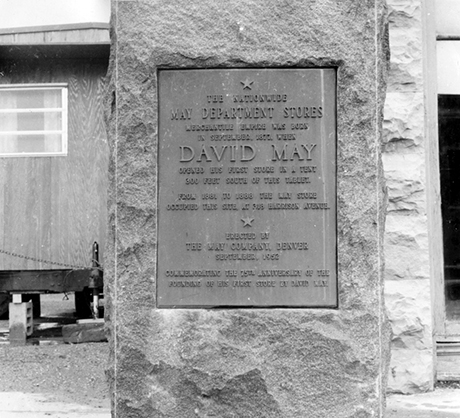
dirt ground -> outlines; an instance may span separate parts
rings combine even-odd
[[[108,355],[108,343],[64,344],[59,335],[62,324],[75,323],[73,295],[69,295],[69,299],[65,300],[64,295],[41,295],[42,317],[38,320],[34,320],[38,338],[32,338],[26,346],[18,347],[10,346],[7,341],[8,320],[0,320],[0,392],[17,392],[50,394],[56,401],[66,402],[74,402],[97,407],[109,407],[108,387],[106,382],[105,371]]]

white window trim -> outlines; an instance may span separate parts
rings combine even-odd
[[[42,83],[40,84],[10,84],[0,85],[0,89],[4,91],[15,91],[23,89],[31,90],[52,89],[61,90],[62,100],[62,107],[56,108],[44,108],[22,109],[17,110],[13,109],[6,109],[0,110],[0,113],[31,113],[38,112],[43,113],[60,111],[62,116],[61,121],[61,130],[37,131],[17,131],[7,132],[9,131],[0,132],[0,138],[2,135],[15,134],[25,135],[42,134],[50,134],[57,133],[61,134],[61,151],[57,152],[35,152],[13,153],[0,153],[0,158],[35,157],[67,156],[68,150],[68,83]]]

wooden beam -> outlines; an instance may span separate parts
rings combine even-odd
[[[93,321],[88,323],[65,325],[62,328],[62,333],[63,339],[65,343],[72,343],[101,342],[107,342],[107,332],[104,325],[104,321]]]
[[[82,45],[110,45],[110,34],[108,29],[84,29],[79,30],[56,31],[44,32],[21,33],[13,34],[0,34],[0,44],[7,45],[51,45],[55,44]]]
[[[46,293],[50,292],[57,293],[62,293],[72,291],[81,291],[89,285],[91,269],[85,269],[81,270],[40,270],[6,271],[0,271],[0,293],[11,292],[19,292],[23,293],[32,292],[39,292]],[[102,277],[97,285],[102,287]]]
[[[109,30],[111,25],[107,22],[84,22],[80,23],[65,24],[45,25],[40,25],[34,26],[20,27],[0,28],[0,35],[7,34],[31,33],[38,32],[48,32],[76,30],[100,29]]]

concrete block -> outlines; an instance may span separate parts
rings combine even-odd
[[[10,343],[16,345],[20,345],[25,344],[26,338],[32,334],[33,330],[33,318],[32,314],[33,308],[32,302],[25,302],[21,303],[9,303],[9,321],[10,339]]]

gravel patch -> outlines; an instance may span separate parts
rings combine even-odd
[[[56,332],[61,332],[59,327],[53,329],[33,332],[38,335],[39,345],[30,345],[31,341],[25,346],[10,346],[7,341],[8,335],[4,333],[8,327],[8,321],[0,321],[0,375],[0,392],[18,392],[47,394],[57,401],[78,403],[94,407],[101,407],[108,408],[110,404],[108,388],[105,374],[108,358],[108,343],[63,344],[62,339]],[[52,325],[57,322],[59,326],[75,322],[73,295],[66,296],[60,295],[42,295],[42,317],[36,320],[41,326]]]
[[[72,345],[62,344],[51,346],[35,346],[11,347],[6,345],[0,346],[0,361],[1,365],[0,380],[0,392],[12,392],[43,393],[52,395],[55,400],[64,402],[66,401],[80,403],[92,406],[108,407],[110,402],[105,373],[106,364],[108,356],[108,343],[87,343],[86,344]]]

